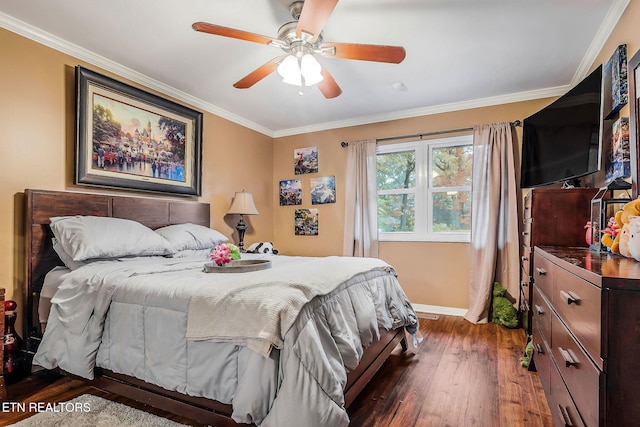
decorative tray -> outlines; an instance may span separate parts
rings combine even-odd
[[[271,260],[234,260],[229,263],[219,266],[213,262],[204,264],[204,272],[209,273],[239,273],[255,271],[271,268]]]

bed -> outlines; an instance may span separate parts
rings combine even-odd
[[[152,253],[115,262],[111,259],[68,271],[54,249],[53,228],[58,226],[58,218],[83,217],[131,220],[157,232],[177,224],[210,227],[210,206],[206,203],[140,197],[34,190],[26,190],[26,330],[35,363],[48,369],[60,369],[107,391],[117,393],[205,424],[242,423],[270,426],[303,425],[348,425],[346,409],[398,344],[406,348],[407,331],[414,332],[418,321],[391,268],[378,260],[337,257],[312,258],[253,255],[271,261],[274,268],[253,274],[207,274],[201,270],[205,259]],[[262,280],[272,284],[290,281],[294,276],[293,287],[299,290],[298,310],[278,317],[281,323],[267,336],[263,330],[232,336],[207,329],[211,323],[225,331],[234,329],[245,315],[249,327],[254,314],[233,315],[242,312],[240,308],[224,311],[220,307],[230,307],[229,299],[219,300],[229,288],[263,289]],[[42,337],[40,294],[52,271],[60,281],[59,290],[45,295],[54,303]],[[301,282],[297,268],[337,282],[321,292],[308,292],[318,287]],[[93,279],[102,286],[95,292],[84,292]],[[251,297],[241,303],[251,313],[261,312],[250,305]],[[340,271],[342,275],[333,276],[331,270]]]

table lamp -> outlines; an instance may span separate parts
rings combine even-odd
[[[229,210],[226,214],[237,214],[241,216],[236,226],[239,236],[239,244],[238,244],[240,252],[244,252],[244,235],[248,225],[244,222],[243,215],[258,215],[259,213],[256,208],[253,200],[252,193],[246,192],[243,188],[242,192],[236,192]]]

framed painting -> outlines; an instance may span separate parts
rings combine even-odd
[[[297,236],[317,236],[319,231],[318,216],[318,209],[295,209],[295,221],[294,234]]]
[[[312,147],[300,148],[294,150],[294,170],[296,175],[302,174],[313,173],[318,173],[318,149],[316,145]]]
[[[639,126],[640,122],[640,50],[629,60],[628,67],[629,91],[629,101],[630,111],[629,126],[630,142],[629,146],[630,156],[630,170],[632,181],[632,198],[639,198],[638,185],[638,170],[640,163],[638,146],[639,142],[640,132]]]
[[[202,144],[202,113],[159,96],[129,85],[80,66],[76,66],[76,136],[75,159],[75,184],[90,185],[197,196],[201,196]]]
[[[301,180],[284,180],[279,182],[279,190],[280,206],[298,205],[302,205],[302,187]]]
[[[603,101],[603,112],[605,115],[605,119],[612,119],[619,110],[628,103],[628,75],[627,52],[627,45],[623,44],[618,46],[609,60],[604,64],[603,75],[603,90],[604,94]]]
[[[322,177],[310,178],[310,188],[312,205],[335,203],[336,199],[335,176]]]

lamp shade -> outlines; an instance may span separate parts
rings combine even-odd
[[[236,192],[233,200],[229,210],[226,214],[256,215],[260,214],[259,213],[256,208],[253,200],[252,193],[244,191],[240,192]]]
[[[291,54],[284,58],[284,59],[277,68],[278,72],[283,79],[283,82],[289,84],[297,86],[301,86],[303,83],[302,79],[304,78],[304,86],[312,86],[323,80],[321,65],[313,55],[307,53],[299,57]]]

